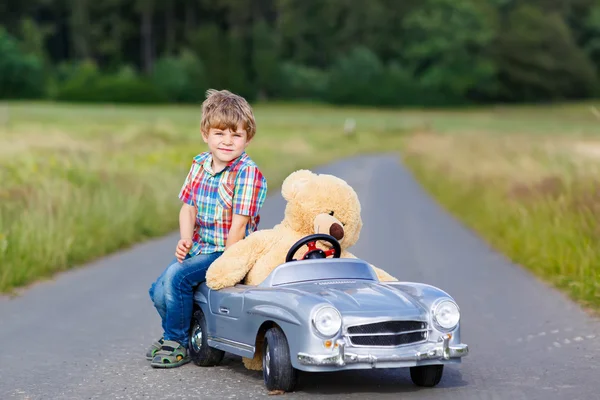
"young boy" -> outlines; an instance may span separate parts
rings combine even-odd
[[[172,262],[151,286],[149,294],[162,320],[163,337],[152,344],[146,355],[153,367],[162,368],[177,367],[189,362],[188,349],[188,337],[192,314],[194,287],[205,280],[207,269],[227,248],[256,230],[260,219],[259,214],[267,193],[267,182],[255,163],[250,158],[244,151],[256,133],[255,121],[251,107],[243,98],[225,90],[219,91],[207,90],[207,97],[202,106],[201,135],[209,150],[196,156],[179,195],[183,204],[179,215],[180,233],[181,237],[176,246],[175,258]]]

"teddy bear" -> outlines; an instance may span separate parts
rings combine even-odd
[[[315,173],[305,169],[292,172],[282,183],[281,192],[286,204],[283,220],[271,229],[258,230],[228,248],[207,270],[206,283],[209,288],[217,290],[241,283],[248,285],[258,285],[278,266],[284,263],[288,251],[297,241],[309,235],[318,233],[331,235],[339,241],[342,252],[340,258],[357,258],[347,250],[358,241],[363,224],[361,217],[361,204],[355,191],[346,181],[333,175]],[[262,370],[262,364],[258,347],[254,359],[242,359],[247,369]],[[371,265],[380,281],[396,281],[397,279],[381,269]],[[319,242],[319,248],[326,250],[328,244]]]

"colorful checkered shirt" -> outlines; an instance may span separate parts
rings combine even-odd
[[[216,173],[212,172],[212,153],[206,152],[195,156],[190,170],[179,194],[179,199],[183,202],[197,208],[196,223],[192,239],[193,244],[189,253],[193,256],[201,253],[205,254],[225,250],[225,246],[234,213],[251,217],[246,227],[246,236],[257,230],[260,219],[259,211],[263,204],[267,193],[267,184],[266,180],[256,165],[245,152],[227,165],[223,171]]]

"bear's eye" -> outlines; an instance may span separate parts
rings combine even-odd
[[[330,211],[329,214],[329,215],[333,216],[334,215],[334,211]]]

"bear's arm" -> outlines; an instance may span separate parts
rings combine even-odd
[[[379,280],[383,282],[388,281],[398,281],[397,279],[381,269],[376,267],[373,265],[369,263],[369,264],[374,270]],[[341,258],[357,258],[356,256],[346,250],[342,250]]]
[[[213,262],[207,271],[206,276],[206,283],[209,288],[216,290],[227,287],[231,287],[242,281],[255,263],[270,246],[271,242],[271,238],[268,230],[254,232],[242,240],[237,242],[231,246],[218,258]]]

